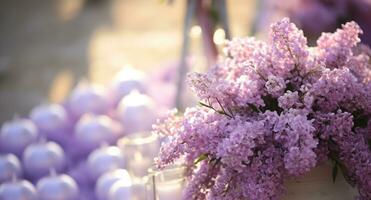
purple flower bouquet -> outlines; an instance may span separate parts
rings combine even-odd
[[[371,200],[371,153],[370,149],[371,133],[371,50],[367,47],[359,44],[362,31],[355,22],[346,23],[334,33],[323,33],[315,47],[308,47],[307,40],[295,25],[286,18],[271,26],[269,42],[259,41],[253,38],[235,39],[229,42],[225,50],[225,58],[206,73],[191,73],[188,78],[189,85],[200,98],[200,105],[186,109],[185,113],[180,115],[174,112],[159,120],[154,127],[154,133],[168,136],[168,141],[163,145],[156,161],[159,168],[164,167],[183,157],[189,170],[187,174],[188,181],[183,196],[185,200],[224,199],[268,200],[281,198],[285,192],[284,183],[291,177],[303,175],[321,163],[330,160],[333,164],[333,179],[340,171],[351,186],[355,186],[359,193],[358,199]]]

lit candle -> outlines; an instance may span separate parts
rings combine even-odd
[[[153,169],[149,169],[149,176],[150,178],[148,190],[147,190],[152,198],[150,199],[161,200],[166,200],[181,199],[185,180],[184,175],[185,170],[184,166],[177,164],[173,164],[175,165],[169,166],[162,170]]]
[[[174,181],[169,181],[156,185],[156,191],[158,196],[158,200],[170,200],[181,199],[182,193],[182,180],[172,180]]]
[[[151,130],[153,124],[156,120],[157,117],[155,104],[151,98],[147,95],[141,94],[137,91],[133,91],[128,95],[123,98],[120,102],[118,107],[119,117],[121,121],[125,126],[125,133],[131,133],[143,131],[147,131]]]
[[[127,162],[127,169],[132,177],[139,177],[141,178],[146,175],[149,167],[153,165],[153,160],[155,156],[157,156],[160,147],[159,136],[155,135],[148,132],[144,132],[140,133],[137,133],[126,136],[119,140],[117,143],[120,148],[124,154],[125,158]]]
[[[134,178],[132,179],[131,196],[132,197],[131,200],[140,200],[147,199],[147,193],[146,189],[148,178],[146,175],[145,177],[139,178]],[[115,198],[109,200],[119,200],[119,198],[121,191],[120,187],[113,187],[110,192],[110,196]]]
[[[135,152],[133,157],[128,162],[128,167],[127,167],[130,173],[133,177],[144,177],[147,173],[148,169],[153,165],[153,159],[148,158],[144,157],[143,156],[140,152]]]
[[[113,105],[116,106],[123,97],[127,95],[131,92],[135,90],[139,91],[143,93],[146,92],[145,81],[145,77],[144,73],[138,70],[128,67],[121,71],[115,76],[109,89]]]
[[[75,117],[79,117],[86,113],[102,114],[107,113],[109,107],[109,103],[103,88],[101,86],[90,84],[85,81],[81,81],[73,91],[68,101],[68,106],[71,112]]]
[[[44,141],[38,143],[32,144],[25,149],[22,160],[23,162],[25,173],[32,179],[36,180],[48,174],[50,169],[52,168],[59,172],[63,170],[65,166],[65,157],[63,149],[57,143],[53,142],[42,142]]]
[[[1,185],[0,186],[0,199],[3,200],[39,200],[37,196],[37,193],[35,188],[29,181],[25,180],[12,180],[14,181],[7,182]]]
[[[79,190],[77,185],[75,181],[69,176],[65,174],[59,175],[57,175],[52,173],[50,176],[46,177],[43,178],[38,181],[36,186],[39,197],[39,200],[78,200]]]
[[[89,169],[89,173],[90,173],[92,179],[95,180],[102,175],[107,172],[115,169],[124,168],[125,164],[124,156],[119,148],[115,146],[104,146],[94,151],[88,156],[87,163]]]
[[[109,192],[113,184],[120,180],[122,180],[126,183],[129,188],[131,184],[131,179],[127,171],[123,169],[118,169],[113,171],[107,172],[98,178],[95,189],[96,197],[97,195],[98,200],[107,200],[109,195]],[[131,199],[127,197],[129,196],[128,195],[120,197],[123,199]]]
[[[1,129],[0,136],[0,148],[2,152],[8,153],[12,153],[20,157],[21,157],[26,146],[36,141],[38,137],[38,133],[37,128],[31,120],[25,119],[14,119],[11,121],[5,122]]]
[[[0,183],[7,182],[5,181],[10,181],[14,176],[19,177],[22,175],[22,170],[21,165],[18,159],[15,155],[11,154],[3,154],[5,155],[0,155]]]
[[[48,104],[44,105],[40,105],[31,110],[30,117],[31,119],[36,125],[42,134],[48,138],[63,143],[66,138],[66,135],[68,123],[68,118],[67,114],[65,110],[61,105],[57,104]]]
[[[103,143],[112,143],[118,138],[122,135],[122,128],[119,123],[106,116],[102,115],[95,115],[87,114],[81,117],[81,118],[75,127],[75,138],[76,142],[79,146],[79,150],[81,154],[87,153],[98,147]]]

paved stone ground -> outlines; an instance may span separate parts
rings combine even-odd
[[[178,57],[181,43],[181,32],[184,9],[184,0],[178,0],[171,6],[161,3],[157,0],[97,0],[86,3],[81,0],[1,0],[0,5],[0,122],[11,119],[14,114],[25,116],[32,107],[46,101],[61,101],[80,78],[87,77],[95,82],[107,83],[116,72],[126,63],[145,70],[153,70],[153,67],[170,60],[176,61]],[[243,35],[248,32],[251,18],[254,14],[254,1],[232,0],[228,1],[231,18],[232,34],[237,35]],[[198,53],[202,52],[193,46],[194,52]]]

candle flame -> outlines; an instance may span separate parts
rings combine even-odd
[[[224,43],[225,39],[225,31],[222,29],[221,28],[217,29],[214,33],[213,38],[214,43],[218,45],[220,45]]]
[[[201,33],[202,35],[202,30],[200,26],[196,25],[192,27],[190,31],[190,35],[192,38],[196,38],[200,37]]]

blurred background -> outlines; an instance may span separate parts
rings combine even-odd
[[[107,84],[117,72],[121,70],[123,66],[131,66],[149,73],[157,69],[179,64],[182,44],[182,34],[187,1],[183,0],[30,0],[26,1],[16,0],[2,0],[0,6],[0,123],[16,115],[24,115],[34,106],[48,101],[55,102],[62,102],[80,79],[86,78],[96,83]],[[271,22],[287,16],[301,28],[311,44],[324,31],[333,31],[346,21],[354,20],[360,24],[365,33],[362,37],[363,41],[370,44],[371,38],[368,30],[371,26],[371,0],[287,0],[283,1],[265,0],[229,0],[227,4],[228,19],[230,31],[232,37],[252,35],[266,37]],[[190,33],[190,54],[195,58],[191,64],[196,68],[206,68],[207,64],[202,47],[202,35],[200,27],[193,21]],[[222,46],[225,35],[223,30],[213,32],[217,45]]]
[[[0,199],[11,200],[49,200],[59,195],[65,200],[144,200],[143,194],[157,200],[179,199],[184,182],[184,169],[181,165],[162,171],[156,171],[152,165],[161,144],[169,138],[151,134],[151,127],[158,117],[174,106],[185,107],[184,103],[193,104],[195,100],[183,91],[186,71],[204,71],[217,62],[226,40],[234,37],[255,36],[266,41],[270,24],[286,16],[303,30],[311,46],[323,31],[335,31],[344,22],[354,20],[365,30],[361,40],[367,44],[371,44],[371,0],[181,0],[1,0],[0,6]],[[164,195],[160,198],[151,192]]]
[[[123,66],[128,65],[149,72],[167,65],[176,65],[180,57],[182,41],[182,32],[185,10],[185,1],[181,0],[175,1],[170,4],[159,0],[30,0],[26,1],[16,0],[5,0],[0,2],[0,122],[10,119],[16,114],[21,116],[30,111],[32,107],[47,101],[56,102],[62,101],[81,78],[87,78],[95,82],[105,84],[109,82],[112,78]],[[245,36],[250,30],[252,20],[255,15],[256,1],[233,0],[228,2],[228,6],[230,26],[233,36]],[[191,54],[196,56],[195,63],[201,66],[205,64],[200,40],[200,34],[196,26],[191,37]]]

